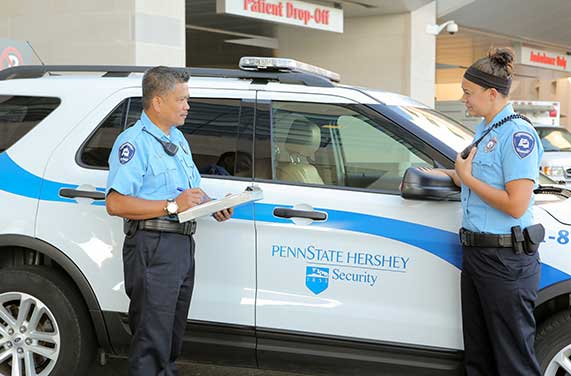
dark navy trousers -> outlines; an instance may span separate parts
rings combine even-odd
[[[194,258],[194,242],[191,236],[173,233],[138,230],[132,238],[125,238],[123,249],[123,258],[125,289],[130,301],[128,316],[132,337],[129,355],[128,368],[130,376],[168,376],[177,375],[175,361],[181,352],[185,328],[193,290],[195,269]]]
[[[468,376],[541,376],[534,349],[535,321],[533,313],[540,275],[540,262],[538,253],[530,256],[525,254],[516,255],[512,248],[495,248],[463,247],[463,266],[461,276],[461,286],[463,329],[463,334],[465,349],[465,365]]]

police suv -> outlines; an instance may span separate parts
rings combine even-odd
[[[241,366],[338,375],[462,375],[462,344],[460,301],[461,250],[457,232],[462,222],[458,191],[447,182],[405,178],[418,167],[452,168],[456,156],[472,139],[472,133],[434,110],[401,95],[340,85],[336,74],[288,59],[242,58],[240,70],[190,69],[190,114],[181,129],[189,141],[206,193],[216,198],[254,186],[263,191],[263,200],[237,207],[233,219],[220,224],[210,217],[198,219],[196,281],[183,355],[192,360]],[[103,364],[107,354],[126,354],[130,338],[126,316],[128,301],[124,288],[121,253],[123,236],[121,219],[107,215],[104,203],[109,154],[117,135],[141,116],[141,67],[91,66],[21,66],[0,71],[0,373],[4,375],[84,375],[96,356]],[[542,273],[537,308],[537,353],[545,376],[571,374],[571,192],[542,180],[536,191],[535,219],[546,227],[546,240],[541,246]],[[155,174],[161,159],[151,160],[148,174]]]

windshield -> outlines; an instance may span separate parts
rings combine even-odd
[[[565,129],[545,128],[537,128],[538,135],[541,139],[545,152],[558,152],[571,151],[571,133]]]
[[[433,109],[420,107],[400,105],[398,106],[390,106],[391,109],[403,116],[427,132],[444,142],[458,152],[462,151],[473,139],[473,131],[456,121]]]
[[[474,131],[466,126],[455,120],[408,97],[390,93],[368,90],[366,92],[393,110],[436,137],[440,139],[454,149],[455,151],[460,152],[473,141]],[[543,185],[556,185],[559,183],[540,172],[539,175],[538,184]],[[566,138],[571,135],[564,129],[560,130],[566,133]],[[571,141],[568,137],[567,141]]]

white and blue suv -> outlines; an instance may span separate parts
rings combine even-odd
[[[198,220],[195,291],[189,315],[183,355],[191,360],[317,374],[354,375],[459,375],[463,374],[460,299],[461,250],[457,233],[462,219],[458,192],[451,186],[419,186],[401,196],[400,186],[407,168],[424,167],[452,168],[456,156],[473,138],[466,129],[430,108],[401,95],[340,85],[320,69],[319,74],[303,72],[290,60],[246,59],[242,70],[190,69],[190,115],[181,130],[189,140],[195,162],[203,175],[203,189],[214,198],[255,186],[263,191],[263,200],[237,207],[233,219],[221,224],[209,217]],[[21,66],[0,71],[0,373],[4,375],[84,375],[98,353],[101,362],[107,354],[126,354],[130,338],[122,268],[123,221],[106,213],[104,202],[109,153],[117,135],[140,117],[142,67],[90,66]],[[546,227],[546,238],[541,247],[542,271],[537,309],[537,353],[545,376],[571,375],[571,191],[545,182],[536,190],[535,219]]]

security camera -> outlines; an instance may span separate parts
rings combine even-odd
[[[454,35],[459,29],[458,25],[453,21],[451,20],[439,25],[426,25],[426,32],[429,34],[434,35],[438,35],[442,30],[446,28],[446,30],[450,35]]]
[[[446,26],[446,30],[450,35],[454,35],[458,30],[459,29],[457,24],[452,21],[452,23],[451,23]]]

